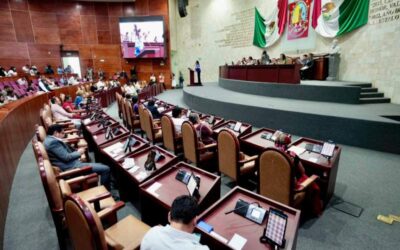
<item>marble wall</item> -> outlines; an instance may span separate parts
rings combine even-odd
[[[170,29],[171,37],[171,70],[176,73],[182,71],[187,82],[189,77],[187,67],[194,67],[195,60],[199,60],[202,66],[202,78],[204,82],[214,82],[218,80],[218,67],[226,63],[230,63],[244,57],[260,58],[263,49],[252,46],[254,18],[254,7],[258,8],[264,17],[270,14],[276,1],[272,0],[190,0],[187,8],[188,16],[184,18],[179,17],[176,0],[169,0],[171,23]],[[400,14],[400,5],[398,0],[389,0],[385,8],[391,8],[394,17],[386,20],[371,16],[376,12],[370,13],[370,20],[368,24],[357,30],[338,38],[342,54],[339,76],[340,80],[364,82],[370,82],[388,97],[392,98],[392,103],[400,103],[400,20],[398,14]],[[271,57],[278,57],[281,52],[291,55],[298,55],[306,52],[321,53],[329,52],[332,39],[323,38],[317,34],[314,43],[314,49],[300,49],[293,51],[286,51],[289,46],[285,46],[286,34],[284,34],[278,42],[267,50]],[[370,0],[371,10],[381,1]]]

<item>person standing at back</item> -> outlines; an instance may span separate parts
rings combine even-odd
[[[168,215],[169,225],[163,226],[155,226],[148,231],[142,240],[140,249],[143,250],[186,250],[204,250],[209,249],[208,246],[201,245],[198,238],[193,233],[197,219],[197,200],[193,197],[187,195],[183,195],[176,198],[172,203],[171,210]]]
[[[200,77],[201,73],[201,69],[199,61],[197,60],[195,64],[195,70],[197,74],[198,84],[201,84],[201,75]]]

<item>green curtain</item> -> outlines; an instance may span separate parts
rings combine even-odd
[[[370,0],[345,0],[339,8],[340,15],[339,18],[339,30],[336,36],[339,36],[358,28],[368,23],[368,18],[369,6]]]
[[[263,48],[266,46],[266,41],[265,36],[266,30],[265,19],[262,17],[257,8],[255,8],[255,21],[253,39],[253,45]]]

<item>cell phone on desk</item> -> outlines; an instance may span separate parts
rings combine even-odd
[[[156,163],[157,162],[165,158],[165,156],[161,153],[158,151],[156,151],[156,154],[154,159]]]
[[[179,181],[180,181],[186,185],[189,181],[189,177],[190,179],[191,174],[181,169],[180,170],[179,169],[175,178]]]
[[[214,122],[215,117],[214,116],[210,116],[208,120],[208,123],[212,125]]]
[[[236,122],[236,123],[233,129],[235,132],[240,132],[240,127],[241,129],[242,123],[240,122]]]

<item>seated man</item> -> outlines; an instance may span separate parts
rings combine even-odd
[[[38,85],[40,90],[44,92],[50,92],[52,90],[49,85],[48,83],[43,76],[38,80]]]
[[[185,195],[178,197],[173,201],[169,215],[168,214],[170,225],[163,226],[155,226],[148,231],[141,242],[141,249],[144,250],[161,249],[165,250],[170,249],[182,249],[186,250],[197,249],[209,249],[208,247],[200,244],[198,238],[192,234],[196,224],[197,212],[197,200],[193,197]]]
[[[85,149],[81,148],[75,151],[68,145],[60,139],[64,138],[63,126],[56,124],[49,126],[47,133],[47,136],[44,142],[44,145],[47,151],[49,158],[50,162],[54,165],[58,167],[63,171],[75,168],[80,168],[86,166],[92,167],[92,171],[100,175],[102,185],[108,186],[109,180],[110,171],[109,167],[99,163],[84,163],[80,161],[81,155],[85,153]]]
[[[172,111],[172,119],[175,129],[176,134],[179,135],[182,133],[181,130],[182,125],[184,121],[187,121],[187,118],[182,118],[182,109],[176,106]]]
[[[159,119],[161,118],[161,114],[160,113],[155,105],[155,104],[154,100],[150,100],[148,103],[147,108],[151,113],[153,117],[153,119]]]
[[[128,95],[133,96],[137,96],[137,91],[135,87],[131,82],[127,82],[125,86],[124,87],[125,93]]]
[[[20,86],[24,86],[28,85],[27,79],[24,77],[20,78],[17,80],[17,82]]]
[[[51,109],[54,119],[58,121],[59,120],[67,120],[71,119],[72,122],[73,122],[76,128],[79,129],[81,125],[81,120],[79,119],[72,119],[73,118],[78,117],[78,116],[72,113],[68,113],[67,111],[63,109],[59,100],[58,98],[52,97],[51,100]]]

